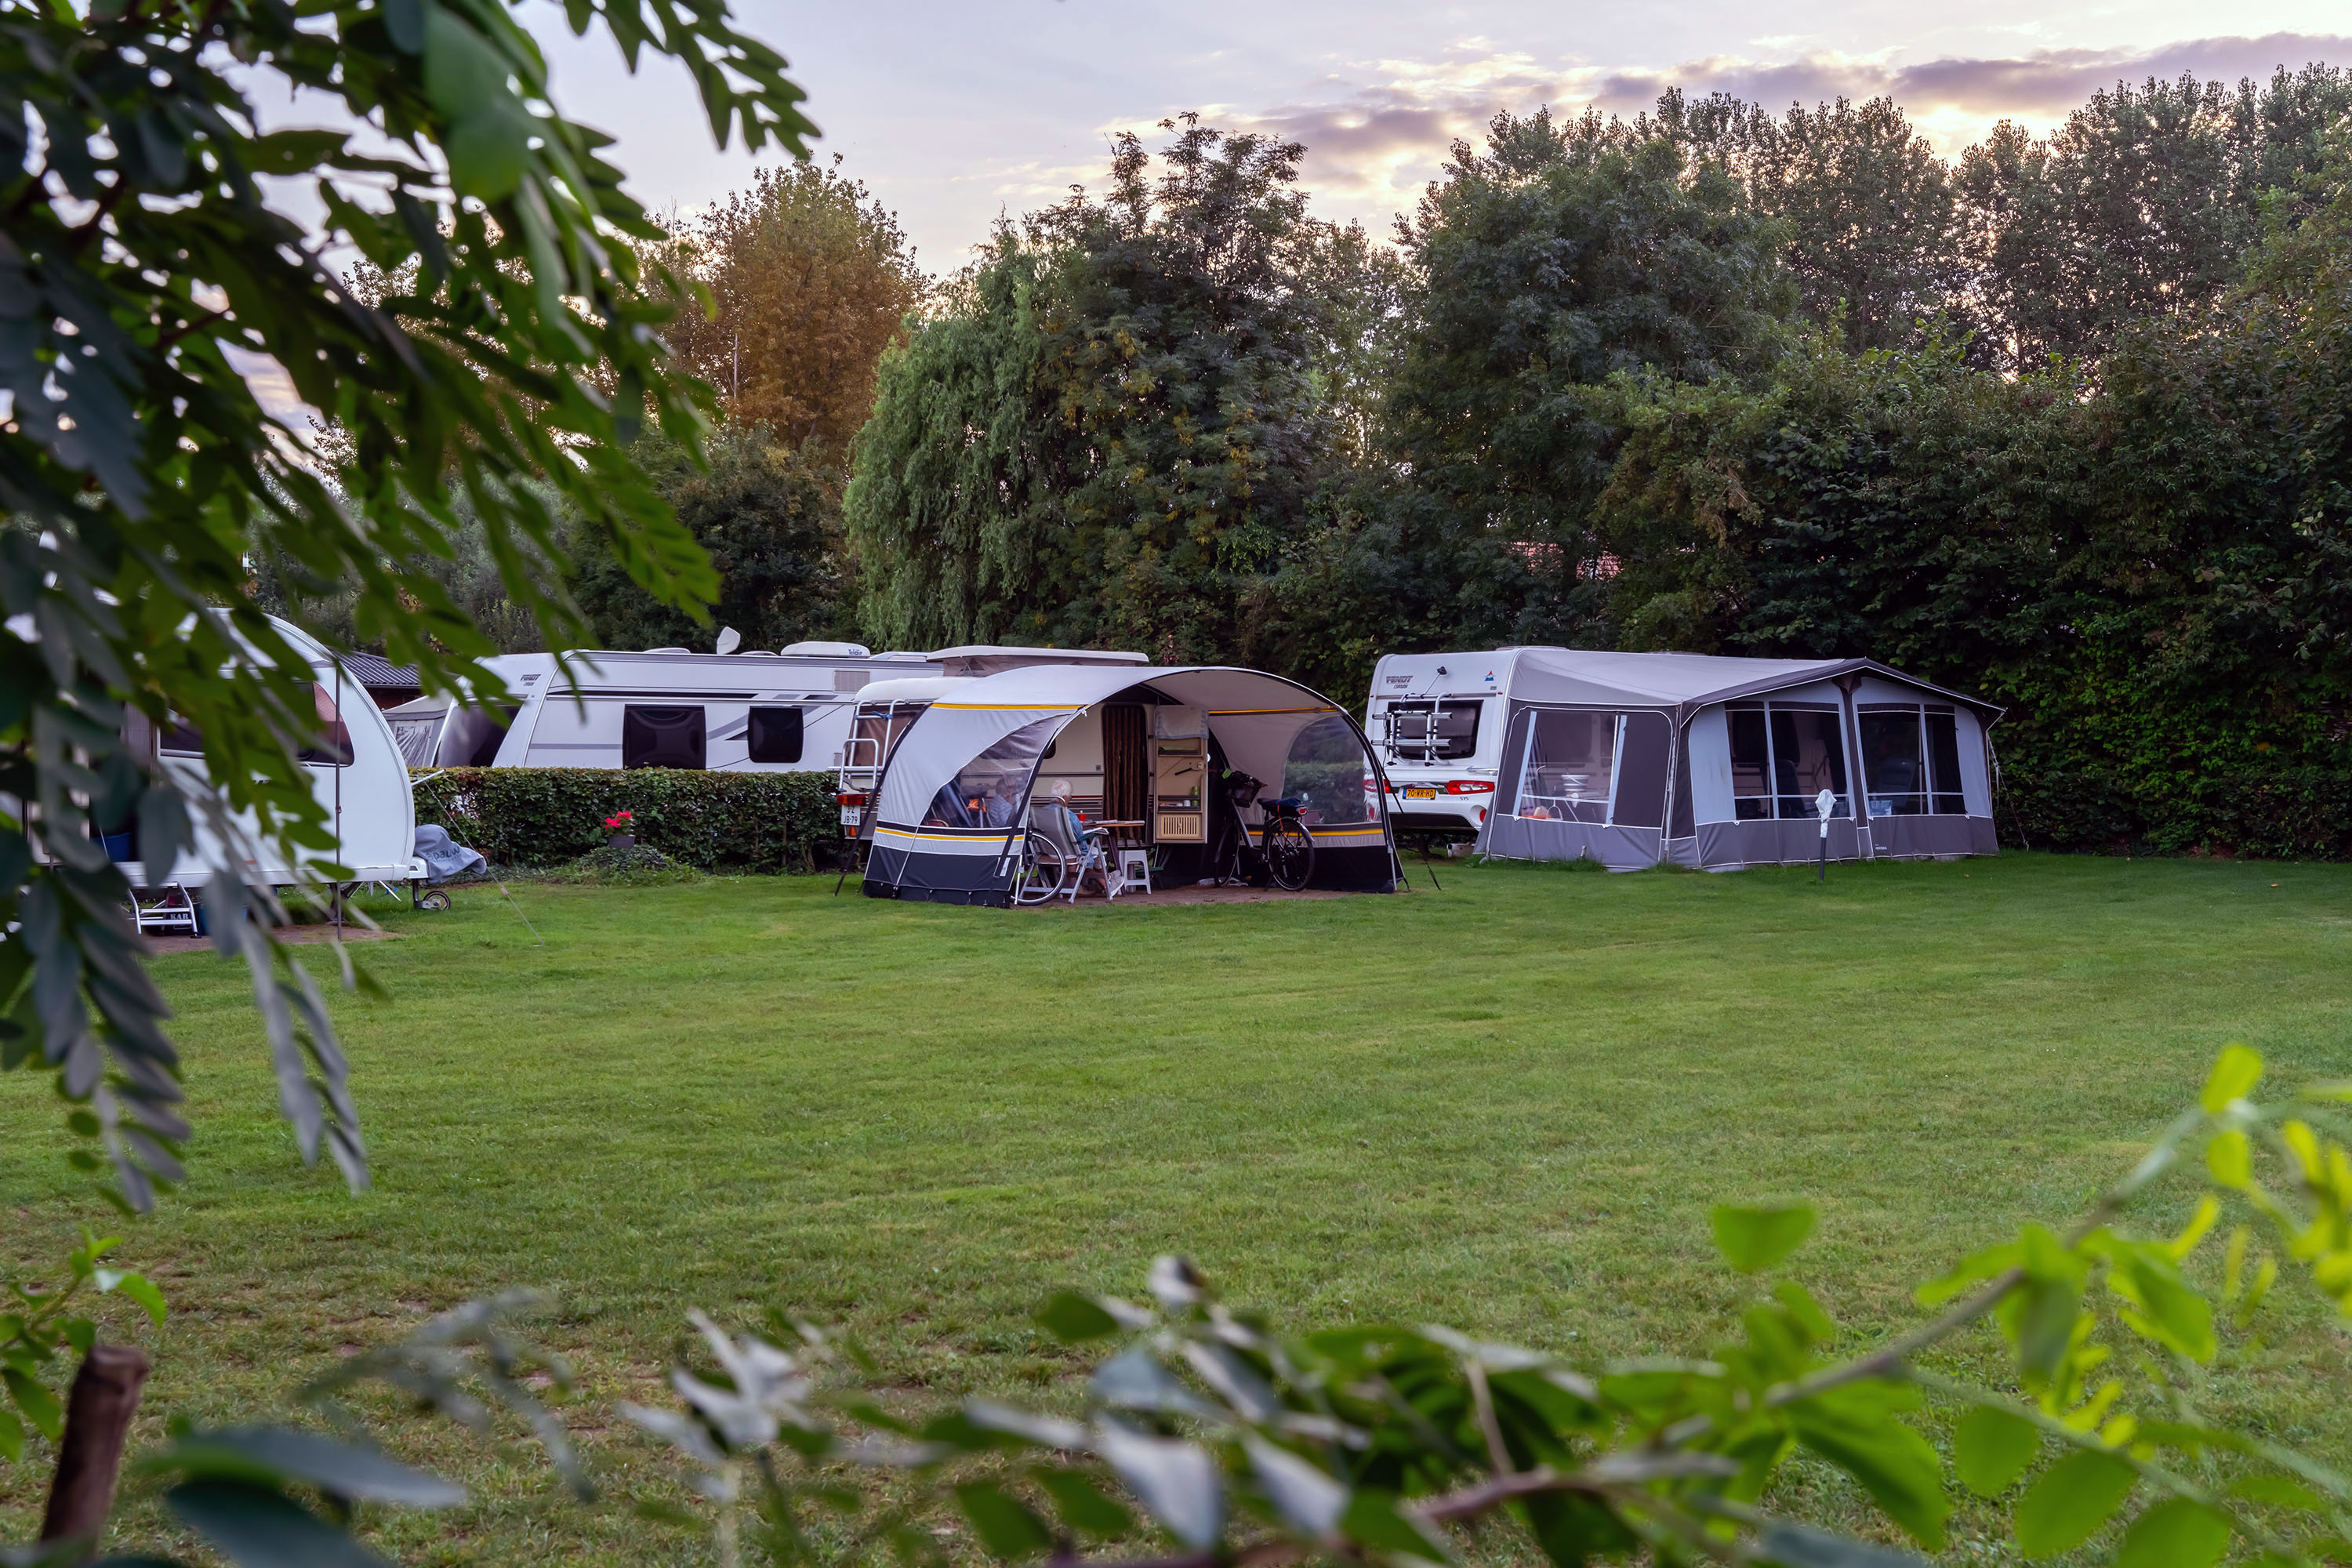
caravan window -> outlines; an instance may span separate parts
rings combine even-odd
[[[310,690],[313,711],[318,726],[311,742],[298,752],[298,759],[303,763],[341,767],[352,763],[353,754],[349,731],[327,687],[314,682]]]
[[[1022,818],[1029,780],[1066,718],[1058,716],[1030,723],[1005,735],[971,761],[936,795],[926,820],[954,826],[1009,827]]]
[[[1289,749],[1278,793],[1281,796],[1304,796],[1300,819],[1308,826],[1351,824],[1371,820],[1375,802],[1364,784],[1366,772],[1364,752],[1352,725],[1344,718],[1333,714],[1309,722],[1298,731]]]
[[[1851,816],[1840,714],[1832,705],[1752,703],[1729,706],[1727,715],[1736,820],[1817,820],[1816,795],[1826,787],[1837,797],[1832,816]]]
[[[1390,701],[1386,710],[1386,751],[1388,761],[1412,763],[1426,763],[1471,758],[1476,752],[1480,713],[1485,704],[1475,700],[1457,701]]]
[[[661,767],[699,770],[706,767],[707,738],[705,710],[701,706],[683,707],[627,705],[624,711],[622,751],[624,768]]]
[[[803,748],[803,712],[800,707],[752,706],[748,712],[747,748],[749,760],[755,763],[797,764],[802,759]]]
[[[342,720],[328,687],[315,682],[307,682],[307,691],[297,687],[292,699],[299,713],[306,695],[316,724],[310,742],[297,752],[298,760],[306,763],[341,767],[351,763],[353,755],[348,726]],[[201,757],[205,749],[201,728],[175,715],[161,733],[157,749],[164,754]]]

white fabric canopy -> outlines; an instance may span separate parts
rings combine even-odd
[[[1065,722],[1094,705],[1144,684],[1175,702],[1202,709],[1230,765],[1271,782],[1281,780],[1291,742],[1305,725],[1343,710],[1307,688],[1263,671],[1229,667],[1131,667],[1034,666],[984,677],[927,708],[900,742],[881,788],[877,816],[884,823],[919,825],[934,796],[969,763],[1007,735],[1034,723],[1058,718]]]

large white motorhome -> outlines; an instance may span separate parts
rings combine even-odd
[[[1492,650],[1383,656],[1374,668],[1364,727],[1380,752],[1391,792],[1388,804],[1393,829],[1402,832],[1456,832],[1473,836],[1484,826],[1492,809],[1501,763],[1506,698],[1521,655],[1549,650],[1534,647],[1508,647]]]

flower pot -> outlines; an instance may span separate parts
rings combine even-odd
[[[615,850],[623,850],[633,848],[637,841],[633,834],[615,833],[609,836],[607,847]]]

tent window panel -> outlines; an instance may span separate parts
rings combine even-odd
[[[705,710],[699,706],[683,707],[627,705],[623,711],[623,768],[662,767],[699,770],[707,766],[707,731]]]
[[[958,775],[936,794],[926,816],[926,823],[963,827],[1011,827],[1024,818],[1029,781],[1066,719],[1059,716],[1029,723],[1002,737],[964,766]]]
[[[1364,752],[1350,723],[1334,714],[1307,722],[1294,737],[1286,760],[1280,795],[1301,798],[1300,819],[1309,825],[1359,824],[1373,819],[1374,798],[1364,784],[1369,773]]]
[[[1483,701],[1391,701],[1386,710],[1388,760],[1411,763],[1428,763],[1465,759],[1475,755]]]
[[[1655,828],[1663,826],[1671,734],[1671,725],[1663,714],[1635,713],[1622,716],[1611,820],[1619,825]]]
[[[1728,709],[1727,716],[1736,821],[1769,819],[1773,815],[1773,805],[1767,716],[1763,707]]]
[[[1933,813],[1939,815],[1965,815],[1967,810],[1960,765],[1956,716],[1953,712],[1929,710],[1925,716]]]
[[[759,763],[789,764],[802,762],[804,741],[803,710],[799,707],[753,706],[748,710],[747,731],[747,750],[749,761]]]
[[[1873,706],[1862,708],[1858,715],[1870,816],[1925,815],[1928,802],[1920,708]]]
[[[1820,791],[1828,788],[1837,798],[1832,816],[1850,816],[1839,715],[1835,710],[1790,709],[1773,704],[1769,710],[1774,778],[1779,816],[1785,819],[1818,820],[1816,799]]]
[[[1599,824],[1606,822],[1622,716],[1614,713],[1538,710],[1533,716],[1532,732],[1519,782],[1516,814],[1524,818],[1574,821]]]
[[[407,765],[413,768],[429,768],[433,763],[433,750],[442,724],[441,716],[395,721],[391,725],[396,745]]]

